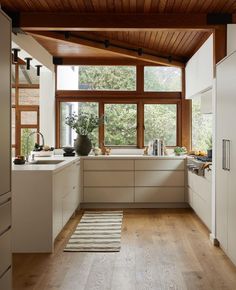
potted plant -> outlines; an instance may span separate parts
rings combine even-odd
[[[103,124],[104,124],[104,117],[99,118],[99,117],[92,113],[84,112],[80,112],[77,114],[73,113],[73,114],[67,117],[65,123],[73,129],[74,129],[77,134],[78,134],[74,144],[75,150],[79,156],[87,156],[91,150],[92,148],[92,144],[90,139],[90,135],[93,130]]]

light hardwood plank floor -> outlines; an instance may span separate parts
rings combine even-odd
[[[213,246],[209,240],[209,232],[192,211],[188,209],[142,209],[131,210],[124,210],[124,215],[122,233],[122,245],[120,253],[73,253],[63,252],[63,248],[81,217],[81,212],[71,219],[56,241],[54,254],[14,254],[13,259],[13,290],[27,289],[34,290],[54,289],[67,290],[150,290],[154,289],[169,290],[194,290],[198,289],[205,290],[236,290],[236,268],[219,248]]]

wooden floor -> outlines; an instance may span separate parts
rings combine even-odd
[[[117,253],[74,253],[62,252],[65,244],[80,218],[80,213],[70,221],[56,243],[54,254],[18,254],[13,257],[13,283],[14,289],[34,289],[41,290],[45,289],[76,290],[126,290],[131,289],[143,290],[160,289],[164,290],[189,289],[193,290],[198,289],[209,290],[213,289],[226,290],[236,290],[236,269],[220,249],[213,246],[209,241],[208,232],[192,211],[187,209],[173,210],[147,209],[149,210],[124,210],[121,251]]]

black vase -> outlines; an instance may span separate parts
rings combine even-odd
[[[89,139],[87,135],[79,135],[78,135],[76,140],[75,138],[74,146],[76,153],[80,156],[87,156],[90,152],[92,148],[92,144],[90,139]]]

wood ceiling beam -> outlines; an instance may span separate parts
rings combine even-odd
[[[112,45],[112,43],[105,45],[105,43],[86,39],[80,37],[76,35],[70,34],[66,36],[64,33],[58,32],[53,32],[46,31],[42,32],[31,32],[30,35],[40,37],[43,39],[50,39],[59,40],[66,43],[77,44],[98,49],[105,51],[109,51],[119,55],[151,63],[164,65],[178,67],[185,67],[185,64],[182,62],[174,60],[171,60],[167,58],[156,56],[156,52],[153,52],[153,55],[144,52],[138,53],[135,49],[131,50],[130,48],[126,48]]]
[[[24,30],[31,31],[41,30],[46,31],[54,31],[56,30],[65,31],[125,31],[129,30],[131,31],[169,29],[182,29],[186,30],[191,29],[204,29],[211,28],[215,25],[211,22],[209,23],[209,14],[166,14],[100,14],[68,13],[31,12],[23,12],[16,14],[11,14],[13,21],[13,27],[19,27]]]

